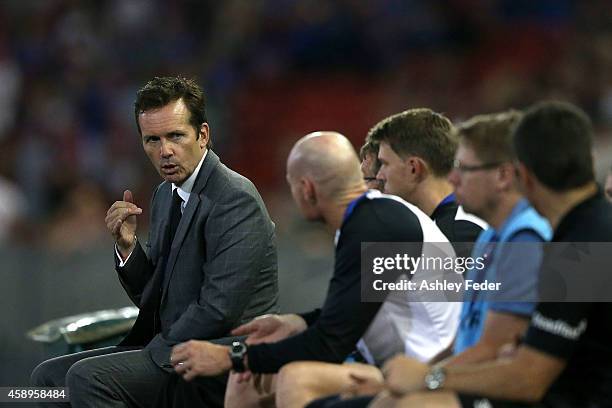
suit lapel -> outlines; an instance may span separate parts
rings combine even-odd
[[[179,251],[186,236],[194,216],[202,202],[202,208],[199,213],[205,214],[209,212],[211,208],[211,202],[207,200],[202,201],[200,195],[204,189],[213,171],[219,165],[219,157],[211,150],[209,150],[200,170],[179,224],[173,241],[171,245],[170,252],[164,275],[162,298],[162,304],[167,294],[167,289],[171,278],[173,274]]]

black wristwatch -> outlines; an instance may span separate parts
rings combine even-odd
[[[230,351],[230,358],[232,363],[232,367],[233,371],[238,372],[244,372],[246,368],[244,362],[244,358],[247,351],[247,347],[245,343],[241,341],[233,341]]]

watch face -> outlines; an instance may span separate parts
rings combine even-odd
[[[430,373],[426,375],[425,379],[426,387],[430,390],[434,390],[438,389],[443,385],[445,378],[445,373],[443,369],[437,368],[431,371]]]
[[[431,389],[435,389],[439,388],[440,384],[440,381],[437,379],[433,377],[430,377],[428,384]]]
[[[246,350],[246,346],[242,343],[238,341],[236,341],[232,343],[232,347],[231,352],[234,354],[238,354],[243,352]]]
[[[232,363],[232,367],[234,371],[239,372],[244,372],[245,368],[243,359],[247,349],[246,345],[244,343],[237,341],[232,343],[230,354],[230,358]]]

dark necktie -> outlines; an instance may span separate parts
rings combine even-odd
[[[159,275],[160,283],[160,294],[162,289],[161,284],[164,280],[165,269],[170,255],[172,243],[182,216],[181,211],[181,205],[183,201],[178,193],[178,189],[174,189],[172,197],[172,202],[169,215],[169,220],[162,255],[163,262],[161,272]]]
[[[178,188],[175,188],[173,192],[169,223],[168,234],[168,245],[166,249],[169,253],[171,245],[177,230],[182,215],[181,210],[181,206],[183,201],[178,192]]]

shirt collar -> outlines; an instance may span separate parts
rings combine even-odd
[[[605,199],[603,191],[598,185],[597,191],[592,195],[588,197],[579,203],[578,203],[572,208],[561,218],[553,235],[552,241],[556,241],[563,240],[566,233],[580,218],[579,214],[587,208],[598,200],[604,201]]]
[[[187,203],[188,200],[203,162],[209,150],[206,150],[203,155],[199,163],[191,175],[183,182],[181,186],[178,186],[172,183],[172,192],[173,194],[175,189],[178,189],[178,193],[183,201],[183,203]]]
[[[456,197],[454,193],[451,193],[442,200],[436,207],[432,213],[430,217],[430,218],[435,220],[436,216],[435,216],[437,211],[448,204],[452,204],[456,203]]]
[[[368,190],[361,195],[348,204],[344,214],[342,224],[343,222],[343,225],[353,212],[358,203],[367,197],[367,194],[372,190]]]
[[[498,237],[504,229],[509,225],[511,220],[512,220],[517,216],[524,211],[530,207],[529,203],[526,198],[521,198],[515,205],[508,216],[498,230],[493,229],[495,233]]]

